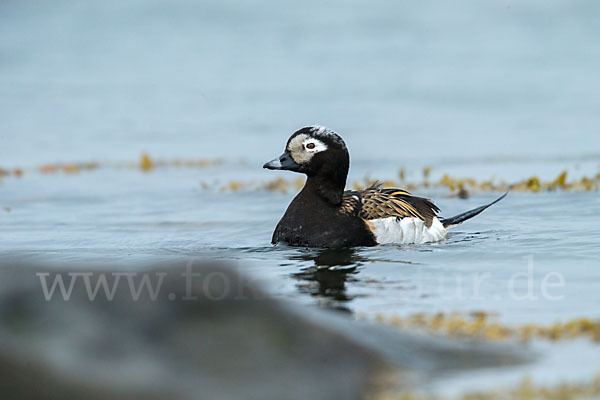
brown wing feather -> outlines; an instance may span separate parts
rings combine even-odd
[[[361,191],[346,191],[343,196],[340,212],[345,214],[356,215],[368,220],[391,217],[406,218],[404,217],[418,218],[426,222],[426,226],[430,227],[433,219],[440,210],[437,206],[427,199],[415,196],[406,191],[399,189],[382,189],[378,186],[373,186]]]

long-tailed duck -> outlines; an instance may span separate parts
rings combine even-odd
[[[293,245],[311,247],[336,247],[369,246],[388,243],[405,244],[417,244],[440,241],[445,238],[448,229],[477,215],[506,196],[506,193],[491,203],[449,218],[438,217],[439,208],[429,199],[415,196],[405,190],[385,188],[375,185],[363,190],[344,190],[349,167],[349,155],[346,145],[339,135],[325,127],[311,126],[300,129],[291,136],[282,155],[267,163],[262,167],[274,170],[287,170],[307,174],[307,180],[304,187],[294,199],[277,225],[272,238],[273,245],[281,241]]]

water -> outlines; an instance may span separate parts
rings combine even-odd
[[[295,4],[265,1],[131,1],[3,1],[0,6],[0,168],[24,167],[23,178],[3,177],[0,187],[0,220],[0,253],[66,263],[84,260],[116,261],[134,267],[142,261],[196,257],[232,258],[275,296],[303,304],[340,310],[356,317],[481,310],[497,314],[500,322],[549,324],[581,317],[600,318],[598,193],[514,193],[482,215],[453,230],[445,243],[416,246],[385,246],[337,252],[270,246],[271,232],[294,194],[262,191],[219,191],[219,187],[232,180],[261,182],[289,174],[261,170],[260,165],[280,153],[289,134],[304,125],[320,122],[343,134],[352,155],[351,181],[368,176],[384,179],[396,178],[399,167],[408,167],[408,179],[419,180],[422,166],[433,165],[432,181],[444,174],[514,180],[536,175],[549,180],[566,168],[570,179],[599,172],[600,83],[600,5],[595,1],[451,2],[423,3],[384,1],[306,2]],[[136,161],[143,150],[158,158],[223,158],[225,163],[205,168],[158,168],[148,173],[116,164]],[[497,194],[477,194],[466,200],[451,198],[440,188],[418,191],[434,198],[447,217],[493,200]],[[44,163],[98,161],[100,168],[71,175],[36,173],[35,167]],[[545,377],[555,364],[542,362],[519,373]],[[585,342],[577,351],[591,355],[598,347]],[[574,350],[548,349],[554,360]],[[600,362],[574,378],[600,370]]]

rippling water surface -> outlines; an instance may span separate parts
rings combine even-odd
[[[170,1],[0,2],[0,168],[25,168],[22,178],[4,177],[0,182],[0,253],[67,263],[80,260],[115,260],[134,267],[141,260],[199,257],[231,258],[276,296],[367,317],[478,310],[496,313],[502,322],[549,324],[581,317],[600,318],[599,193],[513,193],[480,216],[451,231],[445,243],[329,251],[269,245],[272,231],[294,193],[219,190],[232,180],[262,182],[289,174],[261,170],[262,163],[280,153],[289,134],[303,125],[321,123],[342,133],[352,153],[351,181],[365,176],[394,180],[400,167],[407,167],[408,179],[420,180],[422,166],[432,166],[432,180],[444,174],[512,180],[538,175],[547,180],[567,169],[570,179],[599,172],[600,89],[600,7],[596,1],[451,2],[419,3],[389,1],[288,3],[267,1]],[[121,162],[135,162],[143,150],[158,158],[224,158],[224,163],[204,168],[158,168],[149,172],[115,166]],[[418,194],[433,197],[447,216],[487,203],[499,194],[475,194],[466,200],[451,197],[442,189],[425,189]],[[35,168],[43,163],[99,161],[100,168],[75,174],[39,174]],[[584,345],[575,352],[597,351],[597,346]]]
[[[168,169],[146,173],[135,171],[96,171],[73,176],[33,175],[5,183],[3,202],[12,209],[3,212],[1,251],[32,255],[62,261],[110,259],[134,265],[137,261],[178,257],[221,257],[237,259],[242,267],[264,280],[276,294],[310,303],[357,312],[395,314],[418,312],[496,310],[508,321],[549,323],[557,319],[599,316],[600,295],[595,289],[600,281],[598,274],[598,243],[600,239],[596,214],[600,204],[597,193],[558,193],[538,194],[512,193],[503,201],[479,216],[450,231],[448,239],[444,243],[404,246],[388,245],[371,248],[331,251],[270,245],[271,232],[293,195],[274,192],[225,192],[201,189],[197,182],[198,174],[211,174],[209,168],[200,172]],[[474,195],[467,200],[446,197],[443,191],[431,191],[445,215],[453,215],[492,200],[497,194]],[[544,297],[541,286],[544,279],[556,285],[547,289],[548,296]],[[527,295],[531,282],[533,286],[532,300],[519,300]],[[567,205],[578,213],[570,216],[562,213]],[[546,277],[550,273],[564,277],[564,287],[557,276]],[[526,277],[533,268],[532,281]]]

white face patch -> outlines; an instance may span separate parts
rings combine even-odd
[[[308,164],[314,155],[315,154],[327,150],[327,145],[318,139],[305,134],[300,134],[291,139],[286,150],[289,152],[293,160],[298,164]]]

